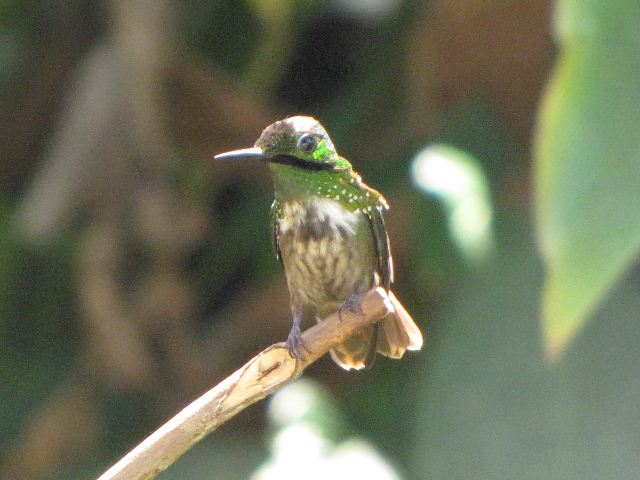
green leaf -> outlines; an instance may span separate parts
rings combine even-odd
[[[536,140],[536,200],[539,243],[547,270],[543,298],[543,326],[546,350],[551,358],[560,353],[581,328],[588,316],[633,261],[640,249],[640,89],[640,34],[640,3],[636,0],[614,0],[610,2],[591,0],[559,0],[556,15],[556,25],[561,47],[557,65],[543,102]]]

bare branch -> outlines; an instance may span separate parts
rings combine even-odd
[[[103,474],[98,480],[146,480],[154,478],[206,435],[213,431],[226,421],[247,407],[269,395],[300,376],[304,369],[335,346],[348,338],[361,328],[382,318],[394,310],[383,288],[376,288],[365,293],[357,300],[362,313],[357,315],[345,310],[341,320],[337,312],[303,333],[303,341],[308,350],[302,358],[296,360],[291,357],[284,343],[275,344],[263,351],[231,375],[185,408],[146,439]]]

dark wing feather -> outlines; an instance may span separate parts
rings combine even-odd
[[[368,216],[374,237],[375,243],[377,262],[377,270],[380,277],[380,285],[388,292],[390,292],[390,286],[393,280],[393,266],[388,237],[382,213],[382,208],[386,207],[386,202],[377,205],[372,209]],[[364,362],[364,368],[371,368],[374,362],[380,335],[381,322],[376,322],[373,326],[371,334],[369,351]],[[380,194],[380,199],[384,202],[383,198]]]
[[[380,276],[381,284],[386,291],[390,291],[390,286],[393,281],[393,265],[388,236],[381,207],[374,207],[369,216],[370,223],[372,228],[375,240],[376,251],[378,262],[378,272]]]
[[[281,206],[277,199],[274,199],[270,211],[269,220],[270,224],[271,240],[272,246],[277,259],[282,263],[281,253],[279,246],[279,235],[278,231],[279,225],[279,221],[281,217]]]

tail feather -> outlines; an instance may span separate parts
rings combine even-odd
[[[406,350],[418,350],[422,347],[423,339],[421,332],[407,311],[391,291],[387,293],[395,311],[383,319],[382,324],[381,335],[379,335],[377,347],[379,353],[388,357],[396,359],[402,358]]]
[[[353,369],[360,370],[371,366],[375,356],[375,351],[390,358],[401,359],[407,349],[413,351],[421,349],[423,342],[423,337],[421,332],[411,316],[391,291],[387,294],[395,310],[377,324],[365,328],[359,331],[347,340],[330,351],[331,358],[341,367],[347,370]]]
[[[382,331],[383,333],[378,340],[377,351],[383,355],[390,358],[397,359],[402,358],[407,345],[409,342],[409,337],[399,324],[393,315],[390,315],[382,321]]]
[[[335,346],[330,352],[330,354],[335,363],[345,370],[352,370],[350,369],[360,370],[371,367],[375,358],[376,349],[371,346],[376,344],[374,339],[379,337],[377,324],[361,329],[352,336],[342,343]]]

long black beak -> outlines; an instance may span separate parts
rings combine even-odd
[[[261,148],[257,147],[251,147],[253,148],[248,148],[231,151],[219,154],[214,157],[215,160],[221,160],[241,158],[254,158],[265,159],[266,157]]]

